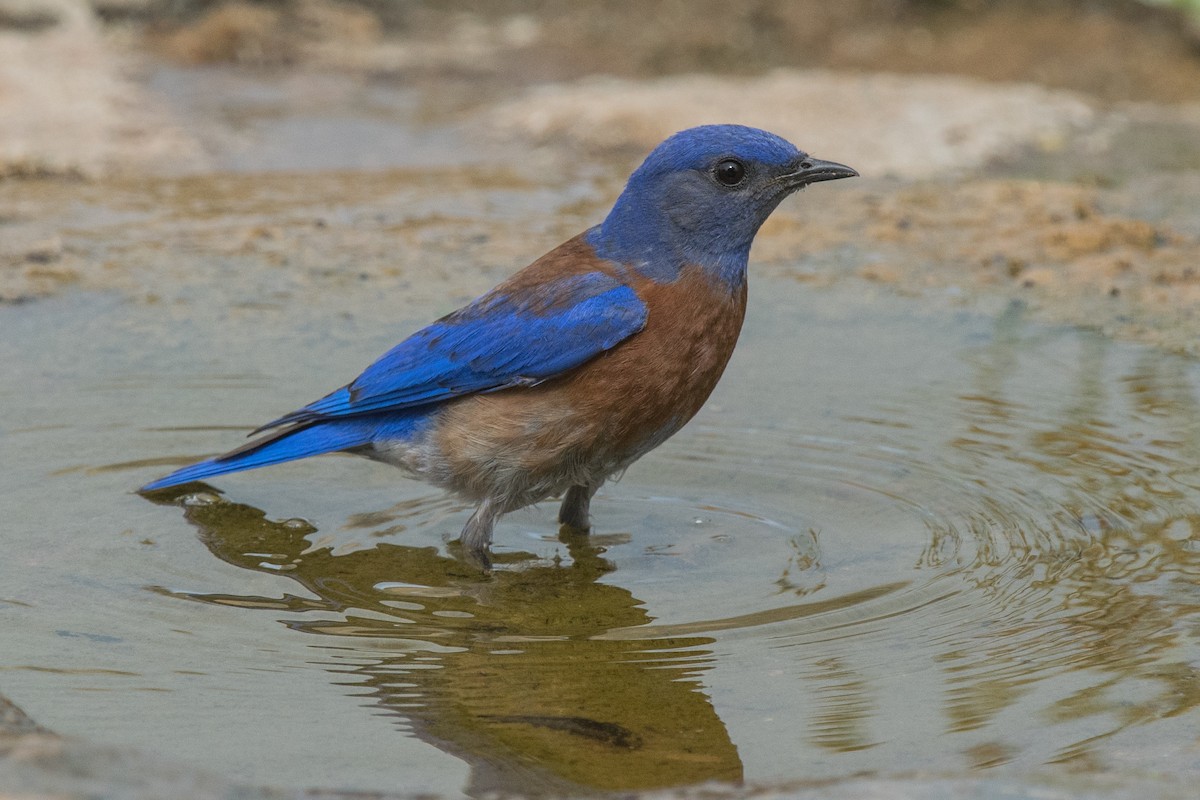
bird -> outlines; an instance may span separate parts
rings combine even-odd
[[[150,492],[203,479],[332,452],[346,452],[389,464],[475,504],[459,538],[464,552],[487,567],[496,521],[505,513],[560,496],[559,525],[584,533],[590,530],[590,502],[600,487],[681,429],[696,414],[716,386],[734,350],[746,311],[749,252],[760,226],[786,197],[813,183],[859,176],[850,166],[814,158],[778,135],[742,125],[718,124],[682,129],[655,147],[633,173],[603,221],[553,249],[483,295],[402,340],[348,384],[253,431],[251,441],[227,453],[186,466],[139,489]]]

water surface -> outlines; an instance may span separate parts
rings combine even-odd
[[[261,311],[155,304],[85,293],[5,309],[0,318],[0,403],[4,408],[5,557],[0,560],[0,686],[40,723],[59,732],[142,749],[251,783],[477,795],[493,789],[554,793],[688,785],[709,780],[763,783],[906,773],[987,774],[1018,781],[1032,770],[1189,774],[1197,770],[1200,481],[1196,362],[1080,331],[1032,324],[1017,306],[991,317],[886,297],[854,283],[822,291],[782,275],[754,280],[747,330],[724,380],[698,419],[597,497],[594,536],[558,538],[552,503],[508,516],[497,529],[497,571],[485,577],[460,560],[452,541],[471,510],[384,466],[332,456],[231,477],[150,502],[130,490],[176,465],[237,444],[243,432],[340,384],[430,314],[400,292],[385,310],[344,313],[362,287],[327,305],[312,295]]]

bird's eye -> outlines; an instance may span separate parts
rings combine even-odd
[[[738,185],[744,180],[746,173],[746,168],[740,161],[733,159],[724,159],[715,166],[713,172],[715,179],[724,186],[732,187]]]

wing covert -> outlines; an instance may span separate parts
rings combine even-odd
[[[518,293],[506,293],[503,286],[422,329],[388,351],[348,385],[307,406],[267,424],[259,431],[285,424],[395,410],[444,401],[463,395],[538,384],[580,365],[642,329],[647,319],[647,308],[631,287],[604,273],[594,272],[566,276]]]

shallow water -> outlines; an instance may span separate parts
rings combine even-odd
[[[1200,531],[1200,368],[1194,361],[1027,319],[1019,305],[989,316],[955,311],[945,298],[899,299],[848,278],[823,289],[810,260],[843,257],[815,244],[807,262],[758,265],[744,337],[722,384],[696,420],[596,498],[594,536],[558,539],[553,502],[506,517],[497,530],[497,571],[487,578],[459,560],[453,542],[470,509],[381,465],[335,456],[222,478],[177,494],[140,498],[132,489],[178,465],[238,445],[244,432],[342,384],[406,333],[459,304],[602,214],[621,171],[522,152],[469,167],[454,127],[414,125],[413,95],[366,85],[255,82],[221,70],[185,75],[164,69],[152,83],[199,121],[226,117],[212,164],[229,172],[79,185],[28,184],[7,218],[59,225],[64,259],[85,286],[113,287],[0,308],[0,494],[6,511],[0,539],[0,690],[48,729],[96,743],[126,746],[247,784],[476,795],[495,790],[559,794],[739,781],[778,787],[853,776],[939,776],[949,781],[985,777],[984,796],[1018,794],[1030,774],[1125,776],[1135,789],[1197,774]],[[316,118],[299,97],[324,96]]]
[[[311,297],[274,314],[175,308],[83,293],[5,309],[0,318],[0,402],[4,407],[5,556],[0,562],[0,688],[47,728],[97,741],[133,746],[251,783],[476,794],[495,789],[553,793],[685,785],[710,780],[767,783],[923,771],[1013,778],[1038,769],[1184,774],[1196,771],[1200,598],[1198,364],[1082,331],[1032,324],[1016,306],[994,317],[928,309],[848,284],[822,291],[780,276],[752,282],[751,313],[738,352],[711,402],[687,428],[597,497],[594,536],[558,539],[552,503],[509,516],[497,529],[497,571],[485,578],[457,559],[451,542],[470,510],[383,466],[335,456],[219,479],[208,488],[150,502],[130,490],[175,465],[238,444],[242,432],[339,384],[429,314],[413,299],[397,295],[388,314],[404,324],[354,318]]]

